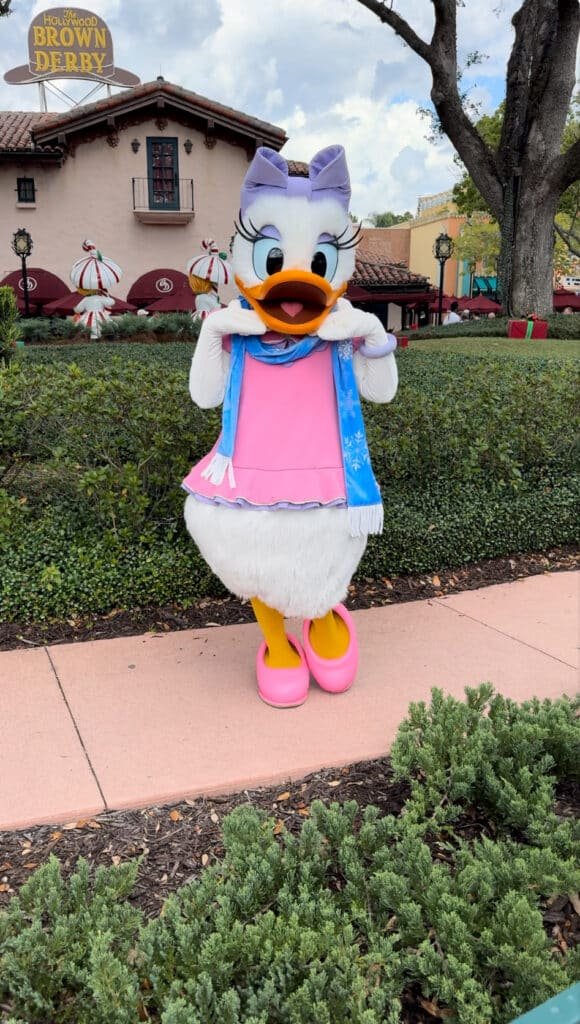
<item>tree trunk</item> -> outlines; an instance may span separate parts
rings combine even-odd
[[[501,290],[500,297],[506,313],[511,316],[525,316],[535,313],[543,317],[552,313],[553,299],[553,272],[554,220],[558,199],[558,195],[548,195],[546,189],[534,190],[528,187],[517,187],[520,179],[516,178],[513,205],[510,201],[510,188],[506,188],[506,200],[502,222],[502,241],[498,272]]]
[[[508,314],[549,313],[552,306],[554,217],[560,194],[577,180],[580,163],[580,140],[560,156],[561,140],[575,80],[575,58],[580,25],[579,0],[523,0],[511,20],[516,34],[507,67],[505,114],[499,147],[496,153],[485,143],[465,113],[457,82],[457,0],[431,0],[436,18],[431,42],[423,41],[393,7],[392,0],[357,0],[393,29],[430,67],[433,78],[431,97],[443,130],[456,149],[501,228],[502,242],[498,271],[502,302]]]

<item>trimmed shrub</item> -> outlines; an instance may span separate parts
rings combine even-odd
[[[15,293],[11,287],[3,285],[0,289],[0,366],[9,364],[14,354],[16,346],[16,341],[20,334],[18,322],[19,316]]]
[[[134,1024],[140,984],[130,960],[143,916],[125,900],[134,888],[138,865],[136,861],[113,870],[99,867],[91,879],[88,863],[81,859],[72,877],[65,884],[57,858],[52,855],[48,862],[31,876],[6,913],[0,913],[0,996],[11,999],[11,1016],[6,1019],[0,1006],[0,1019],[30,1024],[49,1020],[76,1024]]]
[[[207,594],[223,594],[223,587],[211,575],[182,527],[183,494],[179,484],[191,465],[209,450],[220,430],[220,410],[202,411],[190,403],[186,378],[193,348],[188,345],[123,345],[123,359],[113,344],[80,348],[78,363],[63,356],[67,349],[38,350],[0,374],[0,484],[6,493],[0,500],[0,527],[6,542],[0,546],[0,615],[8,619],[46,618],[160,603],[189,602]],[[574,542],[577,536],[578,484],[573,472],[577,427],[576,375],[574,363],[566,360],[485,359],[437,353],[405,352],[400,359],[400,397],[390,406],[368,405],[365,411],[373,463],[385,500],[387,530],[381,538],[371,538],[358,576],[376,578],[400,572],[436,571],[489,557]]]
[[[32,515],[25,504],[9,498],[8,533],[4,545],[0,534],[0,619],[31,622],[143,606],[176,603],[186,606],[206,596],[225,596],[223,585],[211,572],[181,525],[183,494],[176,488],[177,516],[164,527],[144,529],[138,536],[125,539],[124,530],[95,532],[94,528],[79,529],[78,519],[64,506],[48,509],[39,518]],[[515,495],[494,495],[477,489],[414,494],[389,488],[385,494],[386,530],[382,537],[371,537],[356,578],[378,579],[400,573],[431,572],[509,553],[545,550],[551,545],[573,543],[577,539],[580,499],[580,480],[571,480],[542,491],[524,488]],[[0,490],[0,525],[3,506]]]
[[[507,337],[508,323],[508,317],[496,317],[491,319],[482,318],[444,326],[431,325],[412,332],[412,337],[418,339],[454,337]],[[552,314],[546,318],[548,322],[548,336],[552,339],[580,339],[580,314],[567,315],[561,314]]]
[[[172,343],[184,341],[191,342],[195,341],[199,334],[199,324],[187,313],[170,313],[144,317],[131,313],[109,318],[102,324],[102,337],[105,341],[94,342],[90,340],[90,332],[84,327],[65,317],[23,319],[19,324],[19,336],[30,345],[45,345],[81,342],[88,343],[88,348],[99,347],[108,341],[131,339],[148,342],[170,341]]]
[[[466,704],[433,691],[431,708],[414,704],[397,737],[393,757],[399,776],[413,783],[401,815],[381,816],[377,808],[316,801],[296,835],[290,834],[250,806],[240,806],[223,821],[224,858],[168,899],[159,918],[149,922],[126,901],[135,880],[135,864],[97,871],[92,881],[84,860],[66,883],[54,857],[32,877],[0,916],[0,1012],[10,1024],[106,1024],[149,1020],[157,1024],[391,1024],[407,1020],[408,996],[419,994],[430,1015],[462,1024],[505,1024],[571,985],[578,973],[577,952],[561,953],[544,927],[542,913],[551,901],[579,889],[580,875],[572,825],[553,814],[555,783],[578,765],[578,704],[564,699],[515,705],[484,687],[467,691]],[[482,819],[494,840],[472,827]]]
[[[196,340],[199,334],[200,325],[198,321],[194,321],[189,313],[176,313],[156,314],[145,318],[132,313],[108,319],[103,325],[102,334],[103,339],[114,339],[122,340],[140,336],[149,340],[158,341],[160,337],[168,339],[172,342]]]
[[[54,342],[62,342],[72,340],[89,342],[90,333],[86,328],[64,317],[39,318],[27,318],[22,320],[20,325],[20,338],[29,344],[44,344]]]

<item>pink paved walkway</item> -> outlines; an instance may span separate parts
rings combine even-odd
[[[461,697],[466,686],[489,680],[503,694],[521,700],[535,696],[555,698],[578,690],[578,575],[558,572],[431,601],[394,605],[355,613],[362,653],[359,677],[352,691],[340,696],[325,695],[314,683],[305,706],[284,712],[269,708],[256,698],[253,666],[258,640],[258,627],[246,625],[64,645],[0,653],[0,829],[21,828],[34,823],[62,823],[92,816],[106,809],[142,806],[299,778],[311,770],[385,755],[411,700],[428,699],[432,685]]]

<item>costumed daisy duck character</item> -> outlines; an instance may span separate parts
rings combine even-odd
[[[370,535],[382,532],[384,506],[372,471],[359,398],[389,403],[397,391],[396,342],[374,315],[355,308],[343,296],[354,269],[357,231],[349,217],[350,184],[344,149],[337,145],[320,150],[309,164],[307,177],[290,174],[287,162],[280,154],[266,147],[258,149],[243,182],[232,260],[240,298],[205,318],[191,366],[189,386],[192,399],[203,409],[223,404],[222,432],[213,450],[194,467],[184,481],[186,526],[211,568],[233,593],[250,601],[265,638],[257,654],[258,694],[273,707],[294,707],[306,701],[311,675],[323,690],[337,694],[350,688],[357,670],[358,650],[354,622],[342,603]],[[285,632],[285,616],[303,618],[302,640]]]
[[[218,286],[222,284],[227,285],[232,281],[232,270],[227,260],[227,254],[220,251],[213,239],[204,239],[201,243],[204,253],[190,260],[186,266],[186,270],[190,287],[195,296],[195,307],[191,317],[195,320],[204,320],[209,314],[222,307],[218,293]]]
[[[87,239],[82,244],[82,248],[86,255],[74,263],[70,273],[70,278],[75,288],[83,298],[74,308],[79,323],[90,329],[91,339],[97,340],[101,337],[102,325],[110,316],[110,311],[116,301],[108,294],[108,290],[119,282],[123,271],[113,260],[102,255],[93,242]]]

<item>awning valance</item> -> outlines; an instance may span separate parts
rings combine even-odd
[[[159,299],[173,295],[182,287],[187,284],[187,276],[181,271],[165,268],[158,268],[147,272],[139,277],[130,288],[127,297],[128,301],[138,307],[145,307]]]
[[[32,312],[38,312],[40,307],[66,294],[69,290],[69,286],[60,279],[56,274],[39,267],[27,267],[27,276],[29,304]],[[20,310],[24,310],[24,294],[23,277],[21,269],[10,272],[0,283],[0,286],[11,286],[15,292]]]
[[[82,299],[82,295],[75,291],[69,293],[50,303],[46,304],[43,308],[44,314],[48,316],[53,315],[72,315],[76,306]],[[115,299],[115,305],[108,311],[114,315],[119,315],[123,313],[136,311],[136,306],[115,297],[110,296]]]
[[[190,287],[187,278],[183,284],[173,292],[149,304],[147,308],[151,313],[170,312],[190,312],[194,310],[195,306],[195,296]]]
[[[351,284],[348,288],[346,296],[349,300],[369,303],[376,302],[390,302],[400,305],[409,305],[414,303],[429,302],[433,300],[433,292],[424,290],[412,292],[397,290],[371,291],[360,286]]]
[[[554,291],[553,302],[554,311],[560,312],[566,308],[570,308],[575,312],[580,312],[580,295],[563,290]]]

